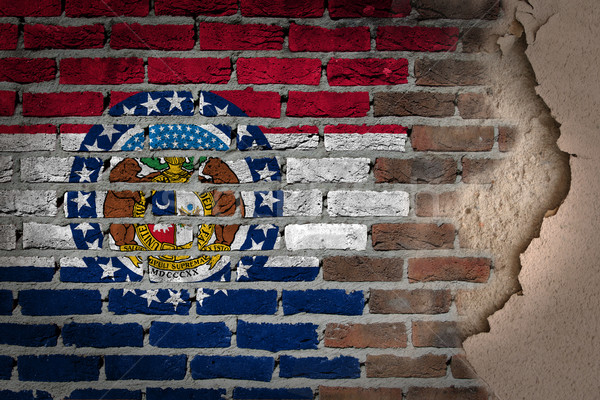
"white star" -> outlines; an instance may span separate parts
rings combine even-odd
[[[160,113],[160,112],[157,105],[160,100],[160,98],[156,99],[152,99],[151,95],[149,93],[148,96],[148,101],[145,103],[141,103],[141,105],[147,108],[147,115],[149,115],[154,111],[158,113]]]
[[[175,90],[173,93],[173,97],[165,97],[166,100],[170,102],[170,107],[169,111],[173,110],[174,108],[178,109],[182,112],[182,108],[181,103],[187,99],[186,97],[179,97],[177,92]]]
[[[221,109],[215,106],[215,110],[217,111],[217,116],[227,116],[228,114],[228,105],[227,105],[222,109]]]
[[[204,98],[202,93],[200,94],[199,103],[199,112],[202,116],[203,115],[204,109],[204,107],[211,105],[212,105],[211,103],[207,102],[204,101]]]
[[[84,192],[77,192],[77,198],[72,198],[71,201],[77,203],[78,211],[80,211],[82,207],[91,207],[91,206],[88,201],[88,199],[92,193],[84,194]]]
[[[214,294],[216,294],[220,292],[226,295],[227,297],[228,295],[228,291],[225,289],[215,289]]]
[[[111,278],[114,282],[114,276],[115,272],[120,270],[120,268],[116,267],[112,264],[112,260],[110,257],[109,260],[106,264],[97,264],[102,268],[103,272],[103,275],[102,273],[101,279],[107,278]]]
[[[246,265],[241,262],[238,264],[237,273],[237,279],[235,280],[239,281],[241,277],[245,277],[249,278],[247,270],[253,266],[251,265]]]
[[[226,275],[222,275],[220,278],[220,282],[225,282],[226,281],[225,276]]]
[[[89,152],[96,151],[104,151],[104,149],[97,147],[96,142],[94,144],[90,145],[84,145]]]
[[[129,108],[124,105],[123,106],[123,114],[126,115],[134,115],[135,111],[137,107],[138,106],[134,106],[131,108]]]
[[[128,293],[136,294],[135,289],[125,288],[123,290],[123,296]],[[128,274],[125,281],[127,282],[131,282],[130,277]]]
[[[269,224],[262,224],[260,225],[256,225],[255,229],[256,231],[261,230],[263,231],[265,237],[267,237],[267,234],[269,230],[276,229],[277,228],[273,225]]]
[[[262,250],[263,248],[264,239],[263,241],[261,241],[255,242],[254,238],[251,238],[251,247],[247,250]]]
[[[275,174],[275,172],[270,170],[269,171],[268,164],[261,170],[257,170],[255,171],[259,174],[260,178],[259,180],[266,180],[266,178],[269,178]]]
[[[90,230],[94,230],[95,228],[90,225],[90,224],[86,222],[84,223],[78,224],[76,228],[75,226],[75,229],[78,230],[82,231],[82,233],[84,237],[86,236],[88,231]]]
[[[114,134],[119,133],[121,132],[113,127],[115,126],[109,125],[105,125],[103,130],[98,136],[98,137],[102,136],[106,136],[109,140],[110,141],[114,140],[113,139]]]
[[[273,204],[280,201],[280,199],[277,199],[274,195],[273,197],[273,192],[270,191],[265,193],[260,193],[259,191],[258,195],[261,196],[261,200],[262,198],[261,204],[266,206],[272,210],[273,211],[274,211]]]
[[[153,301],[160,303],[160,301],[157,296],[158,290],[159,289],[153,289],[151,290],[147,290],[145,294],[140,295],[141,298],[145,298],[147,301],[147,306],[149,307]]]
[[[248,131],[246,127],[243,128],[239,127],[237,131],[238,138],[238,142],[239,142],[245,137],[249,137],[253,138],[253,137]],[[254,140],[255,139],[251,140],[254,141]]]
[[[75,173],[79,176],[80,182],[91,182],[91,178],[90,177],[94,170],[88,170],[84,164],[82,168],[80,171],[75,171]]]
[[[102,238],[98,238],[88,243],[88,249],[91,250],[96,250],[100,249],[101,239]]]
[[[199,304],[199,306],[203,306],[203,300],[211,296],[210,294],[205,293],[203,289],[198,289],[197,291],[196,298]]]
[[[181,291],[177,291],[177,292],[173,291],[170,289],[168,289],[170,297],[165,302],[165,303],[169,303],[174,305],[174,310],[176,311],[178,305],[181,304],[185,304],[186,302],[182,299],[181,298]]]

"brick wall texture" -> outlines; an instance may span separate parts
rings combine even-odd
[[[492,183],[491,169],[512,146],[513,128],[497,120],[486,66],[496,50],[485,31],[499,14],[496,1],[482,0],[471,6],[432,0],[298,0],[0,0],[0,361],[1,399],[488,399],[488,393],[462,356],[456,293],[479,288],[494,277],[491,254],[462,248],[456,223],[451,216],[457,193],[467,185]]]

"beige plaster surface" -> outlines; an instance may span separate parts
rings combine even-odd
[[[523,295],[513,295],[503,307],[489,318],[490,331],[469,337],[464,344],[467,357],[480,377],[486,381],[499,399],[595,399],[600,397],[600,211],[600,13],[597,0],[531,0],[517,4],[516,18],[523,25],[528,45],[526,54],[533,68],[538,85],[536,91],[548,106],[554,119],[561,125],[558,143],[560,149],[570,154],[571,178],[569,193],[555,215],[543,220],[539,238],[533,240],[521,256],[522,268],[518,276]]]

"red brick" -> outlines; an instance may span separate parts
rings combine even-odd
[[[465,151],[469,152],[476,151],[488,151],[492,149],[494,141],[494,129],[490,126],[441,127],[425,126],[413,126],[411,137],[411,142],[412,146],[415,151],[444,151],[448,152],[459,151]]]
[[[7,23],[2,23],[4,24],[0,24],[0,50],[15,50],[17,46],[18,40],[18,25],[11,24]]]
[[[422,217],[450,216],[456,209],[458,202],[456,192],[428,193],[417,193],[416,198],[416,215]]]
[[[155,0],[154,7],[156,15],[189,16],[197,16],[201,15],[212,16],[223,16],[237,14],[237,0]]]
[[[413,116],[436,117],[447,117],[455,115],[455,95],[451,93],[421,92],[378,92],[374,94],[374,116]]]
[[[422,184],[450,184],[455,183],[458,172],[456,160],[449,158],[428,157],[426,158],[402,159],[382,158],[377,158],[375,163],[374,172],[376,183],[399,183]]]
[[[461,347],[463,339],[456,321],[413,321],[412,328],[412,342],[415,347],[457,348]]]
[[[331,323],[326,325],[325,336],[325,347],[348,348],[348,347],[359,348],[403,348],[407,346],[407,339],[406,328],[403,323],[381,323],[359,324],[345,324]]]
[[[47,117],[62,116],[97,116],[102,115],[104,106],[104,99],[102,93],[94,92],[72,92],[68,93],[65,92],[61,93],[23,93],[23,116]]]
[[[304,92],[290,91],[287,106],[286,115],[294,117],[329,117],[333,118],[354,117],[365,117],[370,108],[368,92],[350,92],[346,93],[326,92]]]
[[[4,125],[0,126],[0,133],[5,134],[57,134],[57,128],[55,125],[47,124],[39,124],[37,125]]]
[[[499,151],[504,152],[510,151],[514,149],[516,143],[518,130],[514,127],[508,127],[499,127],[498,143],[499,147]]]
[[[284,59],[276,58],[239,58],[237,62],[237,71],[238,83],[243,84],[293,84],[318,85],[321,77],[321,62],[319,59],[297,58],[288,58]]]
[[[429,258],[415,258],[409,260],[408,273],[409,282],[446,281],[464,281],[480,283],[487,282],[490,274],[491,260],[487,258],[473,258],[469,257],[465,258],[455,257],[433,257]]]
[[[405,59],[331,59],[327,66],[327,76],[330,86],[375,85],[393,85],[407,83],[408,71],[408,61]]]
[[[398,281],[402,280],[404,260],[400,258],[377,258],[358,256],[334,256],[323,259],[323,279],[327,281],[354,282],[383,281]]]
[[[288,0],[241,0],[241,11],[243,16],[252,17],[290,17],[294,18],[321,17],[324,13],[324,0],[306,0],[302,1]]]
[[[476,379],[477,375],[464,354],[459,354],[453,356],[451,360],[451,370],[453,378],[462,379]]]
[[[200,23],[199,28],[200,50],[282,50],[283,47],[284,35],[282,27],[275,25],[253,24],[236,24],[214,23]]]
[[[8,17],[12,16],[17,17],[42,17],[61,16],[61,0],[0,0],[0,16],[4,16]]]
[[[368,388],[346,387],[329,387],[319,386],[319,398],[322,400],[397,400],[402,399],[402,388]]]
[[[329,0],[328,4],[329,12],[329,17],[334,18],[359,17],[404,17],[410,15],[411,9],[410,0]]]
[[[56,73],[56,63],[54,59],[46,58],[2,58],[0,61],[0,81],[22,83],[28,83],[48,81],[55,79]]]
[[[371,47],[370,40],[370,32],[369,27],[364,26],[358,27],[348,27],[331,29],[323,28],[318,26],[300,25],[291,23],[289,33],[289,47],[291,52],[301,52],[305,51],[310,52],[348,52],[369,51]]]
[[[16,92],[12,91],[0,91],[0,116],[10,116],[14,115],[15,110],[16,98]]]
[[[149,0],[65,0],[65,13],[67,17],[88,17],[107,16],[111,17],[118,16],[132,16],[143,17],[148,15],[149,11]]]
[[[393,355],[367,355],[366,366],[366,373],[368,378],[391,378],[395,377],[402,378],[429,378],[442,377],[446,375],[447,365],[446,367],[447,356],[442,355],[427,354],[423,356],[414,358],[408,357],[401,357]]]
[[[408,290],[374,290],[370,290],[369,307],[370,313],[375,314],[436,314],[445,313],[449,311],[452,300],[451,294],[449,290],[428,290],[424,289]]]
[[[145,72],[142,58],[67,58],[60,61],[60,84],[125,84],[142,83],[144,80]]]
[[[162,50],[192,50],[195,44],[193,25],[141,25],[137,23],[120,23],[113,25],[110,44],[110,47],[114,49],[139,49]]]
[[[378,51],[424,51],[428,52],[455,51],[459,35],[459,29],[454,27],[445,27],[441,28],[433,27],[384,26],[377,28],[376,47]]]
[[[275,92],[255,92],[252,87],[247,89],[234,91],[214,91],[212,92],[222,97],[236,105],[246,113],[250,117],[280,118],[281,114],[281,99],[279,93]]]
[[[462,174],[462,181],[465,183],[484,184],[493,183],[494,173],[502,161],[503,160],[489,159],[475,159],[463,158],[462,163],[463,167]]]
[[[495,108],[493,104],[493,100],[487,95],[480,93],[460,93],[457,98],[457,106],[460,114],[463,119],[482,119],[495,118],[496,116]]]
[[[372,245],[375,250],[420,250],[443,249],[450,249],[454,248],[455,229],[452,224],[410,223],[401,223],[397,224],[374,224],[372,227]]]
[[[500,2],[496,0],[474,0],[467,2],[460,0],[414,0],[413,6],[417,11],[422,19],[432,19],[436,18],[453,19],[494,19],[498,16],[500,8]]]
[[[410,387],[407,392],[407,400],[488,400],[488,393],[484,388],[478,387],[451,387],[443,388],[421,387]]]
[[[484,85],[489,81],[487,69],[481,62],[468,60],[440,59],[442,60],[422,59],[417,59],[414,66],[416,82],[417,85],[426,86],[465,86]]]
[[[208,83],[223,84],[229,82],[231,74],[231,64],[229,58],[148,58],[148,78],[150,83],[166,84],[185,83]]]
[[[26,49],[79,49],[100,48],[104,48],[105,30],[102,24],[66,27],[62,26],[36,24],[34,25],[26,25],[24,28],[24,45]]]

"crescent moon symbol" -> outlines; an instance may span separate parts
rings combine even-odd
[[[158,202],[158,198],[157,201],[156,200],[155,204],[159,209],[164,210],[168,208],[170,203],[168,200],[167,203],[162,205]]]

